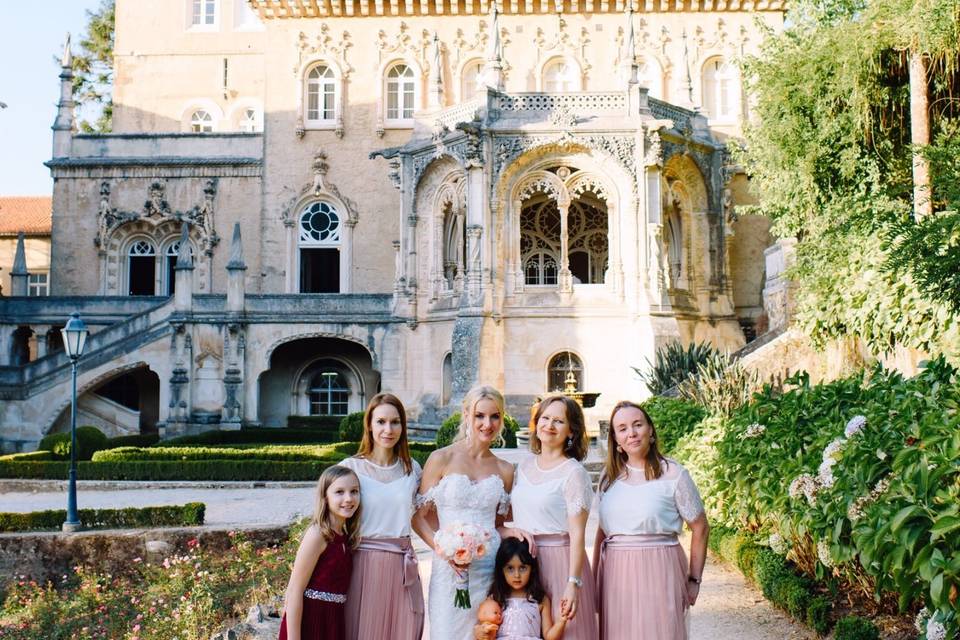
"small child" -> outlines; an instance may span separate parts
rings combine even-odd
[[[526,541],[510,537],[502,541],[496,557],[493,580],[488,597],[498,603],[502,609],[502,622],[496,630],[496,638],[506,640],[561,640],[569,618],[561,616],[554,624],[552,617],[550,600],[542,586],[536,561],[531,555]],[[485,638],[496,626],[489,623],[481,623],[475,626],[475,638]]]
[[[296,556],[285,596],[285,612],[281,623],[279,640],[346,640],[344,608],[352,570],[351,550],[359,543],[360,492],[359,479],[353,471],[337,464],[326,469],[319,478],[314,516],[300,543]]]

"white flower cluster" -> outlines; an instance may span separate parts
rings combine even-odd
[[[780,555],[786,554],[787,550],[787,546],[782,536],[778,533],[774,533],[769,536],[768,543],[771,550]]]
[[[868,506],[876,501],[882,494],[886,492],[890,485],[890,478],[888,476],[879,480],[868,495],[859,497],[850,504],[847,511],[847,516],[850,521],[854,522],[863,517],[864,511]]]
[[[929,610],[924,606],[918,613],[915,619],[914,626],[917,631],[921,633],[925,632],[927,622],[929,621],[931,614]]]
[[[809,504],[812,505],[815,503],[816,495],[818,488],[817,480],[812,476],[808,474],[802,474],[794,479],[788,490],[789,496],[796,500],[801,494],[805,496]]]
[[[847,424],[844,432],[845,438],[851,438],[862,430],[866,424],[867,421],[864,415],[857,415],[850,419]]]
[[[817,552],[819,560],[825,567],[830,568],[834,567],[832,557],[830,551],[830,544],[825,540],[819,540],[817,544]]]
[[[927,623],[926,628],[926,640],[945,640],[947,636],[947,632],[945,626],[939,621],[932,617]]]
[[[756,438],[761,436],[765,432],[766,428],[763,424],[753,423],[747,427],[744,433],[739,434],[738,438],[742,440]]]
[[[823,486],[829,488],[834,485],[835,481],[832,469],[839,458],[844,442],[843,438],[837,438],[830,443],[824,450],[822,458],[822,462],[818,470],[817,480]]]

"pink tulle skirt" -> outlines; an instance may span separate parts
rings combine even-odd
[[[551,607],[554,621],[558,620],[560,613],[560,602],[568,584],[570,559],[569,535],[536,535],[537,557],[543,584],[551,601]],[[564,640],[598,640],[595,580],[585,553],[582,549],[583,554],[582,575],[583,585],[581,589],[576,616],[567,626],[564,633]]]
[[[424,622],[423,594],[414,554],[408,538],[384,539],[365,539],[353,555],[353,570],[345,610],[347,640],[420,640],[423,634]]]
[[[606,540],[597,571],[599,596],[600,640],[688,640],[687,613],[689,607],[687,594],[688,560],[680,544],[647,544],[643,539],[652,536],[612,536]]]

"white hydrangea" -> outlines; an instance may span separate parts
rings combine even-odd
[[[851,522],[855,522],[864,516],[864,509],[869,503],[871,499],[867,496],[862,496],[854,500],[849,506],[847,512],[847,517]]]
[[[771,550],[778,554],[783,555],[787,552],[787,546],[781,535],[778,533],[774,533],[769,536],[768,543]]]
[[[842,448],[844,443],[844,439],[840,438],[835,439],[824,449],[822,457],[824,461],[829,460],[835,461],[839,459]]]
[[[923,633],[925,632],[926,626],[930,618],[930,611],[924,606],[918,613],[915,619],[914,626],[918,632]]]
[[[882,449],[878,448],[876,451],[876,455],[877,457],[880,461],[884,461],[888,456]]]
[[[791,498],[796,499],[801,495],[804,495],[810,505],[814,504],[818,487],[816,479],[812,476],[808,474],[801,474],[793,480],[787,492]]]
[[[835,462],[831,459],[825,459],[821,464],[818,471],[817,481],[823,486],[829,488],[833,486],[835,482],[835,478],[832,469]]]
[[[740,440],[756,438],[761,436],[765,432],[766,428],[763,424],[754,423],[749,425],[745,431],[738,436]]]
[[[932,618],[927,622],[926,629],[926,640],[946,640],[946,628],[942,623],[934,618]]]
[[[819,560],[826,568],[833,568],[833,560],[830,551],[830,544],[825,540],[820,540],[817,544],[817,552]]]
[[[888,490],[890,485],[890,476],[888,475],[878,481],[871,492],[871,497],[875,499],[877,498]]]
[[[862,430],[866,424],[866,418],[862,415],[857,415],[850,419],[847,424],[844,433],[846,438],[851,438]]]

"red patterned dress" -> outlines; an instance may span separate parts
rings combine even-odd
[[[351,578],[352,564],[351,554],[345,535],[337,534],[328,543],[326,548],[318,559],[304,594],[301,625],[301,640],[346,640],[344,605]],[[286,615],[284,615],[281,625],[279,640],[287,640]]]

